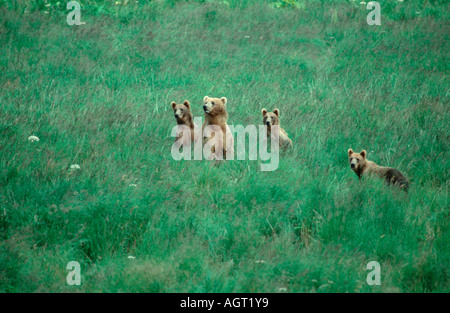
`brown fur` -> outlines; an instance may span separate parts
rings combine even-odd
[[[174,115],[178,125],[184,125],[190,128],[190,142],[197,141],[200,135],[198,126],[194,123],[190,109],[190,104],[188,100],[184,100],[183,104],[177,104],[174,102],[170,103],[174,112]],[[183,135],[183,131],[179,130],[177,136],[174,141],[178,141]],[[184,144],[188,144],[187,140]]]
[[[280,125],[279,109],[275,109],[273,112],[269,112],[265,109],[262,109],[263,120],[263,124],[267,127],[267,137],[271,137],[272,133],[272,126],[274,125],[278,125],[279,127],[279,146],[284,149],[288,148],[292,148],[293,146],[292,140],[289,138],[286,132]]]
[[[380,166],[373,162],[366,159],[367,152],[364,150],[359,153],[355,153],[352,149],[349,149],[348,152],[349,161],[351,168],[357,175],[360,180],[362,176],[374,174],[381,178],[385,179],[386,183],[399,186],[402,189],[406,191],[408,190],[409,184],[406,178],[401,172],[396,169],[390,167],[386,167]]]
[[[219,98],[213,98],[205,96],[203,100],[204,102],[203,107],[205,114],[205,118],[202,129],[202,134],[204,128],[209,125],[216,125],[220,127],[223,133],[223,137],[217,147],[213,146],[210,152],[214,153],[220,148],[223,152],[223,157],[225,160],[227,151],[234,155],[234,139],[230,129],[227,123],[228,115],[226,109],[227,100],[225,97]],[[212,133],[211,137],[204,137],[203,144],[215,137],[215,133]]]

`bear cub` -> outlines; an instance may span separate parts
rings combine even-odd
[[[272,130],[272,126],[277,125],[279,128],[279,147],[284,149],[288,148],[292,148],[293,146],[292,140],[289,138],[286,132],[280,125],[280,114],[279,109],[275,109],[273,112],[269,112],[265,109],[262,109],[263,120],[263,124],[267,127],[267,137],[271,137],[273,141],[275,138],[273,135]]]
[[[192,142],[196,142],[200,137],[200,128],[194,123],[192,115],[190,109],[190,104],[188,100],[184,100],[183,104],[177,104],[174,102],[170,103],[174,112],[174,116],[177,122],[178,126],[182,125],[187,126],[190,130],[190,136],[183,136],[183,128],[179,127],[175,140],[178,145],[182,144],[185,146],[189,146]],[[182,138],[183,140],[177,141]]]
[[[214,138],[216,144],[211,147],[211,158],[216,157],[226,159],[228,154],[232,159],[234,156],[234,138],[227,123],[228,116],[226,108],[227,102],[227,98],[224,97],[220,98],[213,98],[206,95],[203,100],[203,109],[205,113],[205,118],[202,129],[203,136],[205,136],[203,142],[204,144]],[[223,137],[215,139],[216,134],[213,130],[210,134],[205,134],[204,129],[208,126],[219,126]]]
[[[380,166],[373,162],[366,159],[367,152],[364,150],[359,153],[355,153],[352,149],[349,149],[348,152],[349,163],[351,168],[357,175],[360,180],[363,175],[368,175],[374,174],[381,178],[385,179],[385,180],[388,185],[392,185],[399,186],[402,190],[407,191],[409,187],[409,184],[406,178],[401,172],[396,169],[389,167]]]

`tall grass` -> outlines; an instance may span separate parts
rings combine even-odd
[[[382,26],[368,26],[365,19],[369,11],[357,1],[297,1],[301,6],[275,6],[273,1],[228,1],[143,1],[135,2],[83,1],[80,26],[67,26],[65,8],[53,1],[0,1],[0,153],[0,291],[5,292],[120,292],[277,292],[285,287],[288,292],[449,292],[449,163],[448,4],[444,1],[382,2]],[[261,108],[280,108],[281,122],[295,144],[293,150],[283,155],[276,172],[260,172],[259,161],[230,161],[214,167],[207,161],[174,161],[171,157],[171,129],[175,123],[169,102],[190,100],[194,116],[202,116],[201,102],[204,95],[228,97],[229,125],[262,124]],[[367,150],[370,161],[400,169],[412,184],[408,194],[389,188],[376,178],[359,181],[347,164],[347,149]],[[68,286],[66,264],[74,259],[81,264],[82,286]],[[370,260],[381,263],[381,286],[368,286],[366,265]],[[27,141],[29,135],[39,136],[39,142]],[[71,164],[80,164],[81,170],[70,170]]]

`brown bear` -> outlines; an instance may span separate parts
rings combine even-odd
[[[219,159],[234,158],[234,139],[227,122],[228,115],[226,110],[227,100],[225,97],[219,98],[213,98],[205,96],[203,100],[203,109],[205,113],[205,118],[202,129],[202,133],[204,137],[203,144],[213,139],[215,143],[211,148],[212,155],[208,158],[210,159],[214,158]],[[221,138],[215,138],[216,133],[214,131],[214,127],[219,127],[222,135]],[[206,126],[210,129],[205,132]],[[210,132],[211,128],[213,132]]]
[[[380,178],[384,178],[388,185],[392,184],[393,185],[399,186],[402,190],[407,191],[409,187],[409,183],[405,177],[401,172],[396,169],[390,167],[386,167],[380,166],[371,161],[366,159],[367,154],[365,150],[361,151],[360,153],[356,153],[351,149],[348,150],[349,163],[351,168],[357,175],[360,180],[362,176],[369,174],[369,175],[374,174],[380,177]]]
[[[177,104],[173,101],[171,104],[174,114],[178,126],[182,125],[187,126],[190,130],[190,136],[183,136],[183,132],[182,127],[179,127],[175,141],[179,147],[182,143],[186,147],[192,143],[197,141],[200,137],[200,128],[194,123],[190,109],[190,104],[188,100],[184,100],[183,104]],[[177,141],[182,138],[183,140]]]
[[[273,136],[272,129],[272,125],[277,125],[279,128],[279,147],[283,148],[284,149],[288,148],[292,148],[293,146],[292,140],[289,138],[286,132],[280,125],[280,119],[279,115],[280,115],[279,109],[275,109],[273,112],[269,112],[265,109],[262,109],[263,120],[263,124],[267,127],[267,137],[271,137],[273,141],[277,139]]]

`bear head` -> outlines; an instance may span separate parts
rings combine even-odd
[[[172,108],[174,112],[174,115],[178,123],[184,123],[191,119],[190,104],[188,100],[184,100],[183,104],[177,104],[174,102],[171,103]]]
[[[272,112],[268,112],[266,109],[262,109],[263,120],[263,124],[269,127],[273,125],[279,125],[279,109],[276,109]]]
[[[203,100],[204,102],[203,107],[204,113],[211,116],[222,115],[226,114],[226,110],[227,98],[224,97],[220,98],[213,98],[206,96],[205,96]]]
[[[357,173],[363,171],[361,170],[365,167],[366,161],[366,156],[367,154],[365,150],[363,150],[359,153],[355,153],[352,149],[349,149],[348,152],[349,162],[351,169]]]

